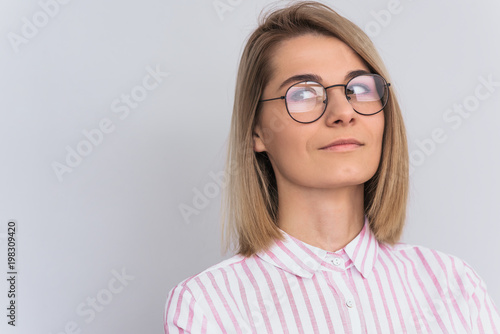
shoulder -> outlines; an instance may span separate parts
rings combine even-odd
[[[240,255],[235,255],[227,259],[221,261],[192,276],[186,278],[171,288],[168,294],[169,298],[175,294],[182,294],[187,293],[196,299],[203,297],[203,295],[210,287],[216,285],[211,283],[215,281],[221,282],[228,279],[228,277],[232,276],[232,267],[249,259]]]
[[[433,281],[444,282],[454,285],[462,289],[462,294],[469,295],[479,286],[485,286],[481,278],[471,266],[463,259],[454,255],[438,250],[420,245],[416,245],[404,243],[398,243],[392,246],[384,244],[381,245],[382,253],[383,257],[391,258],[397,263],[407,268],[421,277],[427,277]]]
[[[398,243],[392,246],[384,244],[381,247],[383,251],[382,253],[396,257],[403,261],[412,262],[412,263],[425,266],[445,268],[449,267],[461,271],[461,272],[470,267],[464,260],[454,255],[438,250],[424,246],[405,243]]]
[[[449,262],[453,262],[459,265],[465,265],[466,263],[460,258],[451,254],[435,249],[424,246],[405,243],[398,243],[392,246],[385,244],[381,244],[381,248],[387,253],[389,253],[394,256],[398,256],[404,258],[418,262],[436,261],[440,262],[444,261]]]
[[[193,333],[207,332],[212,333],[218,321],[212,311],[218,306],[217,299],[227,294],[228,281],[230,280],[229,276],[234,265],[245,261],[245,257],[238,255],[234,256],[211,266],[195,275],[186,278],[174,286],[168,293],[165,306],[164,319],[165,332],[181,332],[183,329]]]

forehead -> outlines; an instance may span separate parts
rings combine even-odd
[[[269,84],[272,85],[278,85],[289,77],[295,75],[308,73],[320,75],[325,82],[322,84],[333,84],[343,82],[346,74],[354,70],[364,70],[369,71],[369,69],[360,56],[351,48],[346,44],[337,38],[328,36],[320,35],[306,34],[283,41],[278,45],[273,54],[272,59],[273,76]]]

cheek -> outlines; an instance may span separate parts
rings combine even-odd
[[[383,141],[384,133],[383,129],[379,132],[377,140],[379,149],[381,151],[383,145]],[[380,153],[381,155],[381,152]]]
[[[374,149],[372,153],[372,159],[377,161],[377,169],[380,162],[383,144],[384,128],[385,126],[383,114],[379,119],[374,120],[373,124],[372,135],[372,139],[374,144],[373,147]]]
[[[299,136],[288,128],[286,128],[279,131],[274,131],[268,128],[266,137],[267,141],[266,145],[268,153],[276,158],[289,156],[296,156],[299,152],[303,143],[301,145],[301,137]]]
[[[371,126],[372,128],[372,135],[374,140],[377,144],[377,146],[382,147],[382,143],[385,125],[385,119],[382,111],[381,113],[377,114],[378,117],[372,120]]]
[[[366,140],[367,144],[366,149],[363,154],[359,156],[360,160],[358,160],[360,167],[364,168],[367,172],[371,172],[372,170],[377,169],[381,158],[384,129],[384,116],[380,113],[382,115],[376,114],[363,119],[363,123],[361,127],[362,131],[365,135],[363,138]]]
[[[280,134],[282,132],[288,128],[287,119],[283,116],[289,116],[287,115],[283,115],[281,108],[273,107],[266,107],[261,110],[260,115],[261,118],[259,122],[261,125],[261,129],[263,137],[263,140],[266,146],[267,147],[273,144],[273,143]]]
[[[263,109],[262,127],[261,128],[264,142],[269,155],[275,154],[278,149],[288,150],[288,145],[294,138],[293,133],[292,135],[294,125],[292,121],[284,109],[284,101],[283,106]]]
[[[281,128],[269,128],[265,131],[267,139],[266,146],[268,155],[273,162],[280,169],[284,168],[286,169],[293,168],[298,165],[300,161],[304,161],[308,158],[307,143],[307,139],[310,135],[304,131],[306,127],[297,127],[301,124],[282,124]]]

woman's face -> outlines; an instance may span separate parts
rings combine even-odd
[[[288,115],[284,100],[276,100],[262,103],[262,109],[254,133],[254,152],[267,152],[271,162],[279,185],[285,182],[304,187],[321,188],[335,188],[362,184],[373,176],[379,165],[384,127],[384,111],[368,116],[357,114],[346,99],[343,87],[334,87],[327,90],[328,98],[328,105],[322,117],[313,123],[305,124],[296,122]],[[283,82],[294,75],[312,74],[320,77],[319,83],[326,87],[335,84],[346,84],[352,71],[369,70],[360,57],[349,47],[337,38],[318,35],[307,34],[284,41],[276,49],[272,59],[273,77],[263,91],[261,99],[269,99],[285,95],[287,88],[298,81],[291,82],[279,88]],[[334,142],[343,139],[356,141],[360,144],[337,145],[327,149],[323,148]]]

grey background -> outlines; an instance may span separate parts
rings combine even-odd
[[[2,333],[65,333],[75,326],[83,333],[163,333],[162,317],[168,291],[178,282],[229,256],[220,253],[220,194],[207,199],[205,206],[187,220],[179,212],[182,205],[193,206],[197,191],[202,191],[213,181],[209,174],[222,171],[232,108],[237,63],[246,38],[255,27],[258,14],[271,1],[205,0],[188,1],[67,1],[44,22],[41,6],[50,0],[30,1],[0,0],[0,99],[1,103],[0,142],[0,229],[1,268],[6,276],[6,225],[10,218],[18,222],[18,315],[16,329],[6,325],[5,310],[0,316]],[[460,124],[442,119],[454,104],[473,103],[480,76],[500,83],[500,38],[499,3],[492,0],[468,1],[377,1],[324,1],[370,33],[386,64],[403,109],[413,161],[408,218],[403,241],[434,248],[466,260],[483,277],[496,304],[500,305],[499,221],[497,216],[500,160],[498,151],[500,87],[496,87]],[[70,173],[64,173],[60,182],[52,166],[53,162],[65,163],[68,145],[73,150],[86,138],[81,131],[95,129],[104,118],[115,126]],[[112,103],[123,94],[139,93],[148,67],[169,73],[126,117],[113,111]],[[41,25],[36,34],[15,48],[9,39],[12,33],[22,37],[23,17],[32,22],[34,14]],[[438,127],[447,137],[424,152],[416,142],[427,142]],[[90,321],[89,311],[92,298],[106,302]],[[0,305],[7,305],[6,280],[0,282]],[[123,270],[128,277],[121,289],[113,277]],[[389,20],[381,21],[380,11],[395,9]],[[219,14],[213,4],[225,4],[227,11]]]

